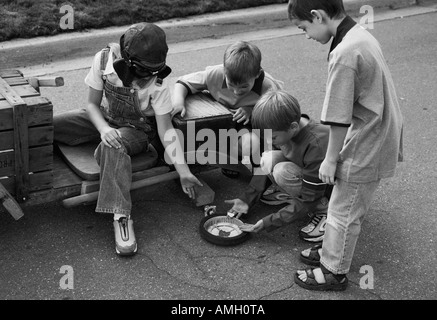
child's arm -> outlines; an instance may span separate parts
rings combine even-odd
[[[181,113],[181,117],[184,117],[186,111],[185,106],[185,99],[188,93],[188,89],[183,85],[179,83],[176,83],[174,87],[173,98],[173,109],[171,113],[171,118],[175,115],[180,112]]]
[[[120,148],[121,146],[121,136],[119,131],[109,126],[102,114],[99,106],[100,106],[103,94],[103,91],[94,89],[91,87],[89,87],[87,111],[91,121],[100,133],[102,142],[109,147]]]
[[[244,232],[252,232],[256,233],[264,229],[264,224],[262,219],[255,224],[254,225],[250,224],[244,224],[238,228],[240,229],[240,230]]]
[[[335,184],[335,176],[338,158],[341,150],[343,146],[344,142],[348,129],[348,127],[330,125],[329,141],[328,146],[325,158],[320,166],[319,173],[319,179],[326,183],[331,185]]]
[[[194,199],[196,196],[194,188],[195,185],[203,186],[199,180],[193,175],[185,161],[184,156],[178,134],[174,128],[171,119],[170,113],[162,115],[155,115],[157,121],[158,133],[167,155],[167,159],[169,158],[171,162],[174,166],[180,177],[181,185],[184,192],[188,194],[190,198]]]

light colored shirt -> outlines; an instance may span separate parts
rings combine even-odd
[[[172,109],[171,97],[167,79],[163,80],[162,85],[156,85],[156,76],[151,78],[148,83],[140,88],[135,80],[132,82],[132,88],[137,89],[139,101],[140,101],[141,109],[145,116],[161,115],[170,113]],[[95,56],[90,70],[85,79],[85,83],[92,88],[99,91],[104,89],[104,82],[103,77],[105,76],[107,81],[118,87],[123,87],[123,84],[115,71],[113,66],[114,58],[121,58],[120,49],[119,44],[111,44],[108,59],[105,69],[101,71],[101,59],[102,51],[99,51]]]
[[[193,94],[207,90],[211,94],[214,99],[225,106],[230,109],[237,109],[244,106],[254,106],[257,102],[262,94],[266,92],[270,89],[278,89],[282,87],[282,82],[274,79],[271,75],[263,71],[259,77],[255,80],[255,84],[250,93],[242,97],[238,97],[227,87],[223,65],[207,66],[204,70],[179,77],[177,82],[186,86],[189,91]]]
[[[346,33],[343,39],[330,54],[329,58],[328,77],[326,89],[326,93],[321,116],[321,123],[331,125],[349,127],[338,161],[336,175],[340,179],[351,182],[363,183],[393,176],[398,160],[402,160],[402,136],[403,120],[392,78],[378,42],[373,36],[360,25],[356,25]]]

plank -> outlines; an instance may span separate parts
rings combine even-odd
[[[232,113],[225,106],[214,100],[208,95],[203,93],[199,93],[192,95],[188,95],[185,100],[186,110],[186,115],[181,119],[180,114],[175,117],[178,119],[185,121],[204,119],[213,117],[228,116],[232,117]]]
[[[28,126],[30,127],[38,125],[52,124],[53,120],[53,105],[48,99],[44,97],[39,96],[35,97],[24,98],[23,101],[27,104],[28,108]],[[3,100],[0,103],[0,131],[6,130],[13,129],[13,109],[7,101]]]
[[[33,88],[30,84],[26,84],[24,85],[14,86],[14,91],[22,98],[29,97],[38,96],[41,94],[37,91],[36,91],[34,87]],[[1,100],[2,100],[1,96],[0,99]]]
[[[34,127],[28,129],[28,138],[29,136],[28,143],[29,147],[44,145],[53,143],[53,139],[54,133],[53,134],[54,126],[43,126],[41,127]],[[0,131],[0,150],[14,149],[14,133],[11,129],[7,131]]]
[[[47,189],[51,188],[53,184],[53,176],[54,174],[52,170],[48,170],[50,171],[46,171],[29,174],[29,192],[33,192]],[[7,191],[13,195],[15,195],[15,176],[11,176],[9,177],[4,177],[1,182]]]
[[[0,72],[0,77],[3,78],[18,77],[22,77],[23,75],[20,70],[14,69],[1,69]]]
[[[29,148],[29,172],[36,172],[50,170],[53,168],[53,145],[49,145],[47,146]],[[15,169],[15,154],[14,150],[9,150],[0,152],[0,177],[7,176],[11,176],[15,174],[14,167]]]
[[[0,184],[0,201],[7,211],[12,215],[15,220],[17,220],[24,216],[24,214],[20,206],[10,194],[4,187],[1,182]]]
[[[13,106],[13,110],[14,128],[13,132],[15,169],[15,196],[19,203],[20,202],[25,201],[28,197],[29,192],[28,188],[29,184],[29,179],[28,175],[29,169],[29,151],[27,117],[27,106],[24,102]]]

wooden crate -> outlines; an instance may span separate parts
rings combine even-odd
[[[14,195],[18,202],[23,202],[27,200],[31,192],[51,188],[53,179],[53,105],[47,98],[41,97],[39,92],[33,88],[18,70],[0,70],[0,182],[10,193]]]
[[[174,127],[182,131],[184,138],[184,152],[189,153],[194,151],[207,142],[201,139],[201,137],[197,135],[200,130],[205,129],[210,129],[214,134],[216,138],[215,145],[216,152],[220,150],[219,141],[220,143],[220,129],[224,129],[228,130],[235,127],[237,123],[232,120],[233,115],[227,108],[215,100],[208,94],[201,93],[193,95],[188,95],[185,101],[186,111],[184,118],[181,118],[180,114],[177,114],[173,119]],[[193,137],[193,132],[195,133]]]

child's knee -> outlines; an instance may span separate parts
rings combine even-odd
[[[101,142],[95,150],[94,155],[94,157],[99,165],[99,167],[102,160],[102,157],[109,158],[117,157],[121,154],[124,155],[128,155],[128,151],[125,144],[124,144],[122,140],[121,145],[121,147],[117,149],[117,148],[110,147]]]
[[[272,171],[272,175],[276,183],[280,186],[286,186],[300,188],[301,186],[301,172],[296,168],[294,164],[290,162],[280,162],[274,166]]]

